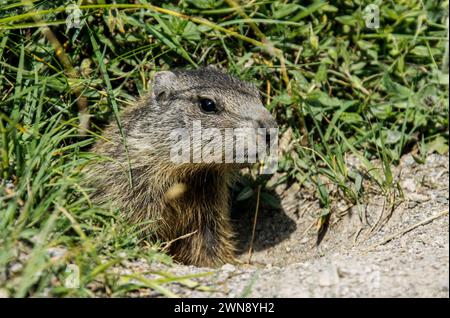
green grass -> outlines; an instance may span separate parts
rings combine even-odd
[[[65,25],[66,14],[63,1],[0,0],[0,286],[2,293],[16,297],[47,295],[58,296],[128,295],[138,288],[149,288],[167,296],[174,296],[166,286],[175,280],[190,288],[196,288],[189,277],[176,278],[167,273],[152,273],[161,278],[127,277],[116,273],[110,269],[123,261],[139,259],[150,262],[171,262],[156,246],[143,245],[135,228],[121,224],[112,208],[91,205],[89,191],[81,185],[81,168],[94,158],[87,150],[101,132],[101,128],[111,117],[119,121],[118,112],[146,92],[148,81],[156,71],[178,67],[219,66],[243,79],[254,82],[261,90],[265,103],[280,124],[283,138],[293,141],[285,147],[279,166],[280,180],[269,185],[265,177],[251,177],[237,186],[238,200],[255,202],[257,185],[263,184],[262,201],[276,205],[269,192],[276,184],[298,182],[301,186],[315,191],[323,209],[317,216],[320,224],[325,223],[338,199],[356,205],[364,196],[363,180],[369,180],[388,197],[398,189],[391,170],[403,154],[412,151],[417,161],[421,163],[429,152],[448,153],[448,70],[443,69],[447,33],[444,15],[448,12],[448,1],[380,1],[380,29],[366,29],[363,10],[369,1],[255,1],[187,1],[148,1],[84,4],[80,1],[82,28],[68,30]],[[64,287],[68,264],[76,264],[80,269],[80,288],[72,289]],[[364,163],[364,171],[356,171],[348,167],[345,159],[351,153]],[[62,248],[65,252],[62,257],[51,257],[47,251]],[[373,166],[372,159],[381,159],[381,169]]]

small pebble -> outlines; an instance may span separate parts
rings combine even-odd
[[[232,272],[236,270],[234,269],[236,269],[234,265],[230,264],[226,264],[222,266],[221,269],[223,271],[228,272]]]
[[[21,271],[23,269],[23,265],[20,263],[16,263],[14,264],[10,267],[10,271],[13,273],[17,273]]]
[[[405,179],[402,183],[403,188],[408,191],[411,192],[416,192],[416,187],[414,179],[413,179],[407,178],[409,179]]]

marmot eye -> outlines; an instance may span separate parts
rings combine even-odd
[[[213,100],[205,98],[201,98],[199,101],[200,106],[203,112],[204,111],[206,113],[215,113],[217,110],[216,104]]]

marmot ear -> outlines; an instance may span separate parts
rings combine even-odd
[[[165,99],[169,96],[170,92],[174,86],[174,84],[176,80],[176,76],[173,72],[167,71],[162,71],[155,73],[155,74],[152,87],[152,97],[159,101]]]

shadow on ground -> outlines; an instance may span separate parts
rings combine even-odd
[[[287,215],[281,206],[281,200],[277,194],[273,191],[267,191],[267,189],[263,189],[262,192],[270,196],[271,200],[270,205],[261,198],[255,233],[255,238],[253,244],[253,251],[261,251],[272,247],[289,238],[290,234],[296,230],[296,222]],[[247,253],[250,245],[255,214],[256,199],[252,199],[247,202],[233,202],[231,217],[234,230],[236,234],[237,250],[238,255]],[[273,206],[279,206],[278,208]]]

